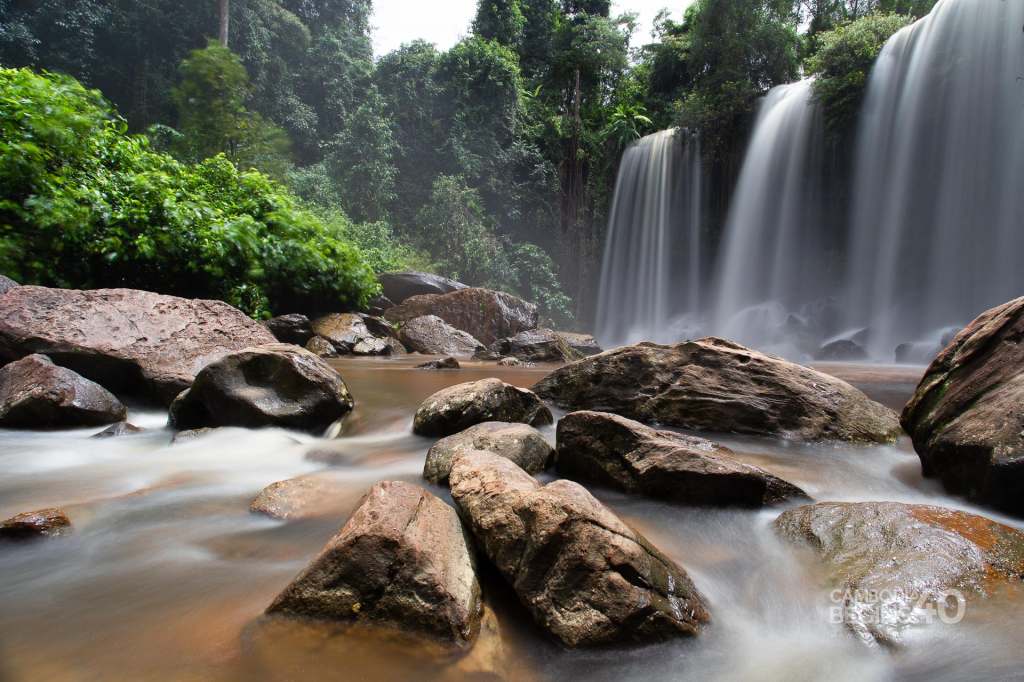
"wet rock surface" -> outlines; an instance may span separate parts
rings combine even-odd
[[[33,353],[40,353],[113,391],[144,395],[168,405],[183,390],[189,386],[202,368],[229,352],[276,341],[268,329],[224,302],[180,298],[131,289],[70,290],[21,285],[0,296],[0,355],[12,360]]]
[[[426,354],[447,354],[459,356],[471,356],[479,349],[483,348],[483,344],[471,335],[453,327],[435,315],[426,315],[410,319],[398,331],[399,339],[409,350]]]
[[[528,473],[537,473],[548,468],[554,457],[554,450],[539,431],[526,424],[502,422],[484,422],[440,440],[428,450],[424,467],[423,475],[426,480],[440,484],[447,483],[454,458],[460,453],[475,450],[484,450],[511,460]]]
[[[837,440],[857,442],[893,442],[901,430],[895,413],[845,382],[812,369],[714,337],[671,346],[644,343],[613,350],[566,365],[539,381],[534,388],[539,396],[565,409],[611,412],[640,421],[700,431],[728,432],[779,437],[804,441]]]
[[[170,423],[179,430],[216,426],[239,426],[252,428],[274,426],[320,432],[352,410],[353,400],[341,376],[321,359],[309,351],[290,344],[270,344],[229,354],[200,371],[191,388],[181,394],[171,406]]]
[[[1019,298],[984,313],[959,333],[931,364],[901,415],[901,423],[912,439],[921,461],[924,476],[939,478],[948,491],[1020,516],[1024,514],[1024,344],[1024,298]]]
[[[607,413],[583,411],[568,414],[559,421],[557,429],[557,470],[560,475],[576,480],[596,483],[629,492],[691,505],[701,505],[758,507],[809,497],[800,488],[764,470],[738,461],[731,450],[706,439],[653,429],[633,420]]]
[[[495,342],[489,349],[499,356],[510,356],[528,362],[569,362],[585,356],[573,348],[563,334],[547,329],[531,329]]]
[[[453,357],[448,357],[440,359],[433,360],[420,364],[416,366],[417,369],[436,370],[460,369],[460,365],[457,359]]]
[[[56,365],[44,355],[33,354],[0,368],[0,427],[10,428],[41,429],[104,425],[123,420],[127,413],[125,406],[106,389],[68,369]]]
[[[351,622],[368,622],[424,635],[458,646],[468,646],[477,636],[482,612],[481,597],[469,544],[456,511],[429,492],[408,483],[387,481],[375,484],[355,513],[303,572],[271,603],[267,613]]]
[[[91,437],[97,439],[126,436],[144,432],[144,429],[125,421],[121,421],[112,425],[101,431]]]
[[[536,327],[538,322],[538,314],[536,306],[510,294],[479,288],[468,288],[441,295],[426,295],[414,296],[386,311],[385,316],[390,322],[405,323],[420,316],[435,315],[453,327],[469,334],[485,345]]]
[[[65,512],[57,507],[22,513],[0,522],[0,541],[15,542],[27,541],[49,537],[56,537],[70,533],[72,529],[71,521]]]
[[[865,643],[899,644],[909,628],[917,622],[915,609],[946,605],[955,609],[954,597],[971,599],[983,596],[1003,584],[1024,578],[1024,533],[984,517],[940,507],[889,502],[831,503],[811,504],[784,512],[775,522],[775,529],[785,538],[810,548],[826,564],[833,583],[843,591],[844,622]]]
[[[539,626],[570,647],[647,643],[698,634],[710,618],[704,600],[685,572],[573,481],[561,480],[543,486],[508,459],[480,450],[460,454],[455,460],[450,477],[452,497],[464,515],[483,553],[492,561]]]
[[[277,340],[283,343],[291,343],[302,346],[306,345],[313,336],[310,319],[305,315],[299,314],[286,314],[269,319],[264,324]]]
[[[467,288],[468,286],[454,280],[430,273],[411,271],[384,273],[377,275],[383,290],[383,295],[393,304],[400,304],[412,296],[436,294],[440,295]]]
[[[275,519],[291,521],[340,514],[348,505],[349,492],[351,488],[346,482],[328,474],[321,473],[305,475],[280,481],[271,484],[260,491],[250,504],[250,512],[259,513]]]
[[[448,436],[480,423],[494,421],[522,423],[537,426],[552,423],[553,418],[551,412],[532,391],[522,389],[495,378],[490,378],[477,381],[461,383],[441,390],[428,397],[418,408],[414,417],[413,432],[428,436]]]

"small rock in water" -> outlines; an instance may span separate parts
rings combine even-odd
[[[305,348],[319,357],[324,358],[333,358],[339,355],[333,344],[322,336],[314,336],[305,344]]]
[[[47,429],[104,425],[123,420],[127,413],[125,406],[112,394],[101,386],[64,367],[56,366],[47,356],[34,354],[0,367],[0,427],[30,429]]]
[[[269,606],[266,613],[348,622],[368,622],[422,635],[460,647],[468,647],[477,638],[482,612],[481,594],[471,551],[456,510],[422,488],[403,482],[387,481],[375,484],[357,510],[310,564]]]
[[[520,367],[531,366],[534,364],[526,362],[514,357],[500,357],[497,362],[497,365],[503,367]]]
[[[419,407],[414,418],[413,431],[419,435],[434,436],[446,436],[456,433],[476,424],[491,421],[515,422],[536,425],[550,424],[553,420],[551,412],[532,391],[514,386],[495,378],[490,378],[472,382],[461,383],[441,390],[427,398]]]
[[[179,431],[172,436],[172,444],[188,442],[198,439],[204,436],[221,430],[221,427],[201,427],[203,428],[190,429]]]
[[[549,467],[554,457],[554,450],[540,432],[527,424],[502,422],[484,422],[438,441],[428,450],[423,473],[424,479],[439,484],[447,483],[454,458],[460,453],[473,450],[484,450],[511,460],[528,473],[542,472]]]
[[[143,429],[125,421],[123,421],[112,425],[90,437],[98,439],[124,436],[143,432]]]
[[[21,513],[0,523],[0,540],[7,541],[24,541],[47,537],[54,537],[64,535],[70,532],[72,528],[71,521],[65,512],[58,508],[48,508],[43,510]]]
[[[445,357],[447,358],[432,360],[415,366],[418,369],[436,370],[453,369],[460,369],[460,363],[453,357]]]

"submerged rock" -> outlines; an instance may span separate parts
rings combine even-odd
[[[492,421],[514,422],[535,425],[551,424],[553,418],[550,411],[532,391],[519,388],[495,378],[463,383],[443,389],[428,397],[418,408],[414,418],[413,432],[428,436],[448,436],[480,423]]]
[[[1024,301],[1022,297],[985,312],[959,333],[931,364],[902,413],[901,423],[912,439],[926,477],[938,477],[948,491],[1017,515],[1024,515],[1024,412],[1021,408],[1024,397]]]
[[[475,573],[472,554],[456,511],[426,490],[404,482],[387,481],[376,484],[342,529],[299,576],[269,605],[268,613],[352,622],[362,621],[418,633],[459,646],[469,646],[477,636],[482,610],[480,589]]]
[[[471,356],[479,349],[483,348],[483,344],[471,335],[453,327],[434,314],[412,318],[399,329],[399,338],[406,347],[412,351],[428,354],[448,354],[462,356]]]
[[[0,427],[38,429],[104,425],[123,420],[127,413],[125,406],[112,394],[101,386],[66,368],[57,366],[45,355],[33,354],[0,368]]]
[[[438,441],[428,450],[424,467],[423,476],[426,480],[439,484],[447,483],[454,458],[460,453],[475,450],[484,450],[511,460],[528,473],[542,472],[549,467],[554,457],[554,449],[537,430],[527,424],[492,421],[481,423]]]
[[[584,356],[573,348],[562,334],[549,329],[531,329],[497,341],[489,349],[500,356],[511,356],[527,362],[565,362],[578,359]]]
[[[453,356],[440,359],[432,360],[415,366],[418,369],[436,370],[459,369],[461,367],[458,361]]]
[[[176,444],[190,442],[221,430],[222,427],[203,427],[178,431],[172,436],[171,443]]]
[[[1009,581],[1019,581],[1024,574],[1024,533],[980,516],[939,507],[888,502],[817,503],[786,511],[775,522],[775,529],[787,538],[809,547],[828,565],[833,583],[841,589],[844,623],[866,643],[898,644],[907,628],[918,622],[915,609],[929,607],[957,609],[954,600],[976,598]]]
[[[559,421],[557,429],[557,470],[563,477],[592,482],[630,492],[692,505],[731,505],[756,507],[809,497],[800,488],[757,467],[740,462],[729,449],[705,439],[652,429],[638,422],[608,413],[582,411],[568,414]]]
[[[848,383],[812,369],[715,337],[669,346],[644,343],[607,352],[566,365],[547,376],[534,387],[539,396],[565,409],[613,412],[632,419],[699,431],[729,432],[780,437],[805,441],[834,440],[861,442],[893,442],[901,430],[894,412],[870,399]]]
[[[469,451],[456,456],[450,478],[452,496],[470,525],[479,546],[514,590],[537,624],[570,647],[634,643],[641,644],[697,634],[710,618],[704,600],[683,569],[655,549],[647,540],[620,520],[578,484],[564,479],[542,486],[510,460],[484,451]]]
[[[399,304],[411,297],[419,295],[434,294],[441,295],[469,287],[464,284],[435,274],[413,271],[383,273],[377,276],[383,290],[383,295],[393,304]]]
[[[155,398],[168,405],[183,390],[188,387],[201,369],[228,352],[276,341],[268,329],[224,302],[182,298],[129,289],[106,289],[83,291],[20,285],[0,297],[0,356],[12,359],[38,352],[113,391],[138,394]]]
[[[385,317],[391,322],[404,323],[421,316],[435,315],[453,327],[469,334],[485,345],[536,327],[539,318],[536,306],[510,294],[479,288],[466,288],[442,295],[424,295],[414,296],[387,311]]]
[[[99,439],[114,437],[119,437],[143,432],[145,430],[126,421],[120,421],[93,435],[92,438]]]
[[[264,324],[277,340],[283,343],[291,343],[302,346],[306,345],[314,335],[309,318],[305,315],[299,314],[286,314],[269,319]]]
[[[263,514],[272,518],[291,521],[340,513],[347,505],[351,485],[333,476],[320,473],[301,476],[276,482],[262,489],[250,504],[250,512]]]
[[[71,521],[65,512],[58,508],[49,508],[36,511],[22,513],[0,522],[0,541],[25,541],[48,537],[55,537],[70,533],[72,529]]]
[[[321,359],[309,351],[287,344],[270,344],[230,354],[209,365],[200,372],[191,388],[181,394],[171,406],[170,421],[175,428],[184,430],[208,426],[237,426],[253,428],[265,426],[275,426],[311,431],[322,431],[352,410],[353,400],[341,376]]]

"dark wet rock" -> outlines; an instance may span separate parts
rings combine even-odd
[[[415,318],[428,315],[435,315],[453,327],[469,334],[485,345],[536,327],[539,318],[536,306],[510,294],[479,288],[468,288],[441,295],[426,295],[414,296],[387,311],[385,318],[392,322],[405,323]]]
[[[309,318],[305,315],[299,314],[286,314],[269,319],[264,324],[277,340],[283,343],[290,343],[302,346],[306,345],[314,335]]]
[[[324,358],[333,358],[338,357],[338,353],[333,344],[324,337],[315,335],[305,344],[305,348],[319,357]]]
[[[366,310],[368,314],[376,316],[382,316],[386,310],[394,306],[396,304],[387,297],[382,295],[379,295],[370,300]]]
[[[500,356],[510,356],[528,362],[566,362],[582,358],[583,354],[576,351],[562,334],[549,329],[531,329],[497,341],[489,349]]]
[[[527,363],[515,357],[502,357],[497,360],[497,365],[503,367],[517,367],[532,366],[532,363]]]
[[[48,537],[54,537],[64,535],[72,531],[72,525],[70,519],[64,511],[58,508],[49,508],[36,511],[22,513],[0,522],[0,541],[25,541]]]
[[[393,305],[402,303],[408,298],[419,295],[436,294],[440,295],[467,288],[467,285],[435,274],[411,271],[384,273],[377,275],[383,290],[383,294]]]
[[[187,429],[176,432],[172,437],[171,444],[179,444],[193,441],[215,432],[220,431],[222,427],[200,427],[202,428]]]
[[[569,647],[646,643],[697,634],[710,617],[705,602],[683,569],[662,554],[579,485],[564,479],[542,486],[510,460],[481,450],[458,454],[450,475],[451,493],[483,551],[510,585],[538,624]]]
[[[416,365],[417,369],[437,370],[456,369],[460,369],[460,365],[457,359],[453,357],[447,357],[445,358],[433,360]]]
[[[21,285],[0,297],[0,355],[12,359],[35,353],[46,354],[57,364],[67,367],[113,391],[149,396],[167,405],[190,384],[202,368],[229,352],[275,340],[270,330],[224,302],[180,298],[131,289],[107,289],[83,291]]]
[[[209,365],[200,372],[191,388],[181,394],[171,406],[170,421],[175,428],[183,430],[209,426],[237,426],[253,428],[273,426],[320,432],[350,412],[354,403],[341,376],[324,361],[309,351],[290,344],[269,344],[230,354]]]
[[[685,504],[758,507],[809,497],[800,488],[764,470],[737,460],[731,450],[706,439],[653,429],[633,420],[607,413],[583,411],[568,414],[559,421],[557,429],[557,471],[564,477]]]
[[[389,338],[398,339],[397,328],[382,317],[368,314],[359,314],[370,333],[380,338]]]
[[[895,412],[871,400],[848,383],[823,373],[715,337],[668,346],[644,343],[610,351],[566,365],[547,376],[534,387],[539,396],[567,410],[592,410],[610,412],[641,421],[699,431],[726,432],[773,436],[805,441],[836,440],[859,442],[892,442],[900,432]]]
[[[484,422],[437,441],[428,451],[424,467],[423,476],[426,480],[439,484],[447,483],[454,458],[460,453],[475,450],[484,450],[511,460],[528,473],[542,472],[549,467],[554,457],[554,450],[540,432],[527,424],[503,422]]]
[[[585,357],[597,354],[604,351],[593,336],[589,334],[557,331],[555,333],[564,339],[573,350]]]
[[[314,333],[330,342],[340,354],[367,355],[387,355],[391,353],[391,347],[386,341],[386,337],[378,336],[371,332],[366,323],[366,317],[355,313],[335,313],[318,318],[312,322],[312,328]]]
[[[921,460],[924,476],[939,478],[948,491],[1017,515],[1024,515],[1024,351],[1024,298],[1019,298],[984,313],[959,333],[927,369],[912,398],[902,412],[901,420]]]
[[[426,354],[448,354],[460,356],[470,356],[483,347],[482,343],[466,332],[456,329],[435,315],[425,315],[408,320],[399,330],[399,338],[409,350]]]
[[[447,436],[464,430],[476,424],[491,421],[515,422],[536,425],[550,424],[553,419],[550,411],[532,391],[514,386],[495,378],[491,378],[455,385],[441,390],[428,397],[419,407],[415,415],[413,429],[415,433],[428,436]]]
[[[33,354],[0,368],[0,427],[40,429],[103,425],[123,420],[127,413],[125,406],[106,389],[68,369],[56,365],[44,355]]]
[[[316,473],[276,482],[262,489],[250,504],[250,512],[263,514],[272,518],[291,521],[333,515],[340,515],[349,505],[351,483],[332,475]]]
[[[1,295],[14,288],[20,286],[17,282],[9,277],[0,274],[0,295]]]
[[[267,613],[343,621],[361,621],[421,634],[459,646],[469,646],[477,636],[482,611],[481,596],[470,548],[456,511],[429,492],[408,483],[387,481],[376,484],[342,529],[300,575],[273,601]]]
[[[868,356],[864,348],[855,341],[848,339],[840,339],[828,343],[822,346],[816,354],[815,359],[821,361],[857,361],[866,360]]]
[[[897,644],[911,624],[914,607],[939,604],[954,589],[970,600],[987,594],[1010,581],[1019,581],[1024,572],[1024,533],[980,516],[938,507],[887,502],[817,503],[786,511],[774,523],[782,536],[810,547],[828,566],[833,584],[842,590],[846,625],[867,643]]]
[[[100,439],[104,438],[119,437],[143,432],[145,430],[126,421],[122,421],[108,427],[92,436],[92,438]]]

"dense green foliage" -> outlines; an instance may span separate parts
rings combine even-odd
[[[860,108],[866,87],[868,75],[875,60],[888,38],[912,21],[909,16],[879,13],[868,15],[824,33],[820,37],[819,49],[808,61],[808,70],[817,76],[814,86],[815,96],[823,103],[827,123],[832,130],[844,131],[851,127]]]
[[[364,305],[378,287],[359,250],[347,242],[350,227],[341,216],[327,222],[300,207],[292,195],[258,171],[240,171],[222,154],[192,166],[152,150],[144,137],[127,135],[125,122],[115,115],[98,93],[87,90],[68,76],[37,75],[27,70],[0,71],[0,269],[24,282],[63,286],[130,286],[183,295],[221,298],[255,315],[266,315],[274,310],[310,310]]]

